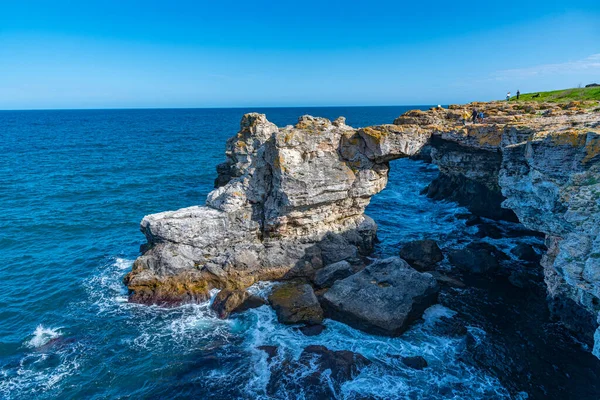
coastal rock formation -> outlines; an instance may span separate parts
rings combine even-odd
[[[227,161],[218,167],[217,188],[209,194],[205,205],[146,216],[140,224],[148,242],[125,281],[131,291],[130,299],[137,302],[171,304],[206,299],[211,288],[242,289],[260,280],[275,280],[302,277],[314,280],[315,273],[324,266],[344,260],[355,266],[371,251],[376,237],[376,224],[363,213],[371,198],[386,186],[390,160],[412,156],[428,158],[439,167],[440,175],[425,191],[431,198],[455,200],[479,216],[520,222],[530,229],[545,234],[548,251],[542,260],[552,311],[587,342],[592,343],[600,307],[600,170],[600,108],[598,104],[574,102],[567,104],[493,102],[410,111],[399,117],[392,124],[355,129],[346,125],[343,117],[333,121],[307,116],[301,117],[296,125],[278,128],[260,114],[247,114],[242,119],[239,133],[226,143]],[[462,114],[474,108],[484,112],[485,121],[463,125]],[[600,357],[600,334],[598,330],[594,352]]]
[[[131,292],[130,300],[135,302],[169,304],[206,300],[211,288],[242,289],[258,281],[311,276],[322,266],[344,260],[356,263],[371,251],[376,237],[376,224],[363,213],[372,196],[382,190],[387,182],[389,159],[413,155],[429,139],[426,134],[403,133],[393,125],[357,130],[345,125],[343,117],[333,122],[323,118],[302,117],[296,125],[279,129],[262,115],[253,113],[243,116],[239,133],[227,142],[227,161],[218,167],[217,188],[209,194],[204,208],[198,206],[146,216],[141,223],[141,228],[148,241],[144,254],[136,260],[132,272],[124,279]]]

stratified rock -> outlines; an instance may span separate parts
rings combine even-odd
[[[323,319],[323,311],[312,288],[309,284],[299,284],[292,282],[283,284],[273,289],[269,297],[269,302],[275,311],[280,323],[291,324],[305,323],[311,325],[320,324]]]
[[[472,242],[463,249],[461,249],[450,251],[448,256],[451,264],[467,272],[477,274],[483,274],[497,270],[501,266],[498,259],[500,252],[493,246],[484,242]]]
[[[419,240],[410,242],[405,244],[400,251],[400,257],[409,263],[414,268],[421,271],[432,269],[439,262],[443,260],[443,256],[442,252],[437,244],[434,240],[427,239],[423,240]]]
[[[224,289],[217,294],[211,305],[211,309],[215,311],[218,317],[223,319],[228,317],[231,313],[244,311],[253,308],[259,307],[267,303],[259,297],[252,295],[244,290],[234,290]]]
[[[346,261],[341,261],[329,265],[323,268],[316,273],[314,281],[315,285],[320,288],[330,287],[335,281],[346,278],[354,273],[353,267]]]
[[[436,280],[430,275],[416,271],[403,260],[397,257],[393,257],[375,262],[360,272],[342,280],[338,280],[322,297],[322,303],[329,317],[346,323],[358,329],[371,333],[390,336],[397,336],[406,330],[411,322],[421,317],[424,310],[436,301],[438,289]]]
[[[427,361],[421,356],[413,356],[411,357],[402,357],[402,362],[407,366],[413,369],[420,370],[421,370],[427,367],[428,365]]]

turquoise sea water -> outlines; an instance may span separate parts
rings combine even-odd
[[[508,393],[495,378],[459,361],[459,341],[431,334],[428,323],[442,315],[452,315],[453,311],[440,306],[429,310],[425,319],[401,338],[389,339],[365,334],[333,321],[327,321],[325,334],[308,338],[295,330],[279,324],[268,306],[252,310],[224,322],[215,318],[205,304],[166,309],[129,304],[122,281],[144,240],[138,225],[144,215],[203,203],[216,175],[215,166],[224,160],[225,140],[237,132],[242,114],[249,111],[263,112],[279,126],[293,124],[302,113],[333,118],[344,115],[348,124],[356,127],[389,122],[411,107],[353,107],[339,108],[40,111],[0,112],[0,356],[0,399],[157,398],[265,398],[269,372],[266,355],[255,347],[266,344],[277,345],[284,357],[296,358],[307,344],[323,344],[334,350],[353,350],[376,362],[352,381],[344,384],[336,396],[342,398],[504,398]],[[375,197],[367,212],[379,225],[379,256],[396,255],[398,242],[430,236],[444,244],[453,243],[467,227],[453,216],[462,210],[451,203],[434,202],[418,193],[438,173],[434,167],[407,159],[393,162],[388,189]],[[431,366],[422,372],[408,369],[390,355],[425,355]],[[281,386],[273,398],[302,398],[303,393]],[[269,284],[252,287],[258,294],[267,292]]]

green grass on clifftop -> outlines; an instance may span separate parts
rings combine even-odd
[[[528,101],[551,102],[567,102],[574,101],[593,100],[600,101],[600,87],[592,87],[588,88],[577,88],[544,92],[538,92],[522,94],[520,96],[519,101]],[[509,101],[517,101],[514,95]],[[539,97],[533,97],[533,96],[539,93]]]

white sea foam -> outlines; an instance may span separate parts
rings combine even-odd
[[[426,324],[430,325],[434,324],[442,317],[451,318],[458,313],[440,304],[436,304],[426,309],[422,317]]]
[[[34,348],[38,348],[46,344],[50,341],[57,338],[61,335],[60,328],[46,328],[41,324],[37,326],[37,327],[33,333],[33,337],[27,342],[27,346]]]

